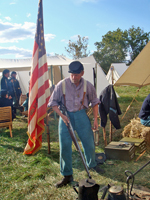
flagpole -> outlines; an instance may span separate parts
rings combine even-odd
[[[48,150],[48,154],[50,154],[50,133],[49,129],[48,116],[48,112],[46,116],[46,120],[47,132],[47,136]]]

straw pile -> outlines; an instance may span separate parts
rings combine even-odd
[[[133,118],[130,123],[126,126],[125,126],[123,131],[122,134],[123,137],[140,138],[145,139],[147,146],[150,146],[150,127],[147,127],[141,124],[140,122],[140,118]]]

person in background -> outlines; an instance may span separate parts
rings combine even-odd
[[[7,90],[3,89],[2,89],[0,93],[0,107],[4,107],[11,106],[12,114],[12,120],[16,117],[14,111],[12,102],[8,97],[8,95]]]
[[[139,116],[141,123],[142,124],[145,126],[146,126],[150,127],[150,93],[144,100],[140,111]]]
[[[19,105],[19,103],[20,97],[22,93],[19,82],[16,78],[17,73],[14,71],[12,71],[10,80],[9,81],[11,89],[11,95],[13,99],[13,105],[15,109],[14,110],[15,114],[16,113],[16,109]]]
[[[5,69],[2,74],[3,76],[1,80],[1,90],[6,90],[8,95],[8,98],[11,99],[12,98],[11,95],[11,87],[9,81],[9,79],[8,79],[10,75],[10,71],[7,69]]]
[[[22,106],[24,107],[24,111],[28,111],[28,105],[29,97],[29,93],[26,94],[27,97],[25,101],[23,102]]]
[[[59,108],[59,101],[66,105],[71,124],[76,131],[82,143],[83,148],[86,161],[88,168],[93,170],[99,173],[104,173],[104,170],[100,168],[97,164],[95,160],[95,149],[93,133],[90,121],[86,113],[87,108],[90,103],[93,109],[94,119],[93,129],[96,130],[98,129],[98,124],[97,120],[98,112],[98,105],[100,102],[97,97],[95,89],[93,85],[89,81],[85,81],[82,77],[84,73],[84,69],[82,64],[78,61],[74,61],[69,65],[69,69],[70,77],[67,78],[61,81],[56,85],[54,90],[49,100],[48,107],[52,107],[55,112],[60,116],[59,121],[59,134],[60,156],[60,168],[61,174],[65,177],[54,186],[61,187],[73,181],[72,158],[72,140],[67,128],[69,120],[65,115],[63,115]],[[65,94],[63,94],[63,86],[65,82]],[[85,94],[84,89],[87,89]]]

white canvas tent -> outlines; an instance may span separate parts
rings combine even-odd
[[[1,72],[5,69],[9,69],[11,71],[30,71],[32,62],[32,58],[29,58],[25,59],[0,59],[0,72]],[[48,66],[61,66],[68,65],[72,60],[67,58],[63,56],[59,56],[60,55],[56,56],[48,56],[47,59]]]
[[[26,59],[0,59],[0,73],[5,69],[9,69],[11,73],[11,71],[16,71],[17,73],[17,79],[19,80],[23,95],[24,94],[26,94],[28,92],[29,88],[30,75],[30,71],[32,63],[32,58],[28,58]],[[49,74],[50,80],[53,79],[53,83],[56,84],[61,78],[61,73],[59,69],[59,66],[69,65],[72,60],[67,58],[63,56],[48,56],[47,59]],[[2,74],[1,75],[2,77]]]
[[[140,88],[142,87],[150,84],[150,40],[148,43],[140,53],[131,64],[129,67],[125,72],[118,80],[115,84],[115,86],[122,85],[127,85],[136,86]]]
[[[19,80],[20,84],[23,94],[25,94],[29,91],[30,71],[32,62],[32,58],[28,58],[26,59],[0,59],[0,72],[1,72],[5,69],[9,69],[11,73],[11,71],[16,71],[17,73],[17,79]],[[84,67],[84,78],[89,81],[94,85],[93,68],[95,69],[97,75],[96,84],[96,89],[98,97],[103,89],[109,85],[109,84],[102,69],[99,64],[97,64],[93,56],[89,56],[78,60],[83,63]],[[49,77],[51,86],[57,84],[61,79],[69,76],[68,70],[68,66],[73,60],[67,58],[63,56],[49,56],[48,58],[47,56],[48,69]]]
[[[106,76],[106,77],[110,84],[115,84],[115,83],[126,70],[127,70],[128,66],[127,67],[125,63],[112,63],[108,72]]]
[[[85,71],[84,78],[88,80],[94,85],[93,73],[93,69],[95,66],[96,78],[97,76],[96,81],[96,88],[97,96],[99,97],[100,94],[103,89],[109,85],[109,83],[106,78],[105,74],[102,69],[98,63],[96,63],[96,61],[93,56],[93,55],[85,58],[83,58],[78,61],[82,62],[84,66]],[[85,70],[88,68],[89,68],[89,70]],[[88,63],[86,64],[84,64],[84,63]],[[91,64],[87,64],[89,63]]]

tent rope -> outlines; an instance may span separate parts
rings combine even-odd
[[[122,121],[124,118],[126,114],[130,108],[138,93],[140,89],[138,88],[135,95],[130,104],[127,108],[126,111],[122,117],[120,121]]]

